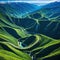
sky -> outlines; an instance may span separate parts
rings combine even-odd
[[[0,3],[11,2],[22,2],[33,3],[39,5],[44,5],[52,2],[59,1],[60,3],[60,0],[0,0]]]
[[[45,1],[43,2],[55,1],[60,1],[60,0],[0,0],[1,1],[28,1],[26,2],[30,1],[34,1],[35,3],[35,1],[40,2]]]

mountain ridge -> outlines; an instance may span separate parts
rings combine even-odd
[[[1,8],[0,12],[7,14],[11,14],[9,15],[13,17],[16,18],[14,17],[21,18],[29,14],[34,11],[38,10],[39,8],[39,6],[32,4],[20,2],[16,3],[12,3],[0,4],[0,10]]]

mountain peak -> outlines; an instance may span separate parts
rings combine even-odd
[[[50,3],[42,7],[47,8],[51,8],[60,6],[60,2],[55,1],[55,2]]]

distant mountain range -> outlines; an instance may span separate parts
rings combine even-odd
[[[16,2],[18,3],[13,2],[11,3],[7,3],[1,4],[0,2],[0,12],[4,14],[9,15],[12,17],[17,18],[21,18],[26,16],[34,11],[39,10],[37,9],[41,8],[36,5],[27,3],[21,2]]]
[[[42,7],[42,12],[45,16],[50,18],[54,17],[58,17],[56,16],[60,15],[60,2],[54,2],[49,4],[48,4]]]
[[[39,34],[40,32],[41,34],[45,34],[45,35],[58,39],[60,35],[60,2],[54,2],[44,6],[41,9],[39,9],[33,13],[22,19],[20,19],[20,23],[18,25],[21,26],[27,29],[27,30],[29,33],[35,34],[36,33]],[[16,22],[17,22],[17,21]],[[25,21],[26,21],[26,22]],[[24,22],[24,23],[23,23]],[[16,24],[17,24],[17,23]]]
[[[56,2],[58,1],[54,2],[48,4],[43,7],[45,8],[49,8],[58,7],[60,4],[60,2]]]
[[[21,27],[22,27],[28,31],[28,33],[33,34],[43,34],[53,38],[59,39],[60,37],[60,2],[52,2],[54,3],[50,3],[46,5],[41,7],[42,6],[33,5],[35,4],[23,3],[16,3],[4,4],[0,4],[0,12],[3,13],[3,14],[8,16],[9,18],[9,16],[12,17],[13,22],[17,25]]]

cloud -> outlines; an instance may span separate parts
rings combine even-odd
[[[0,3],[12,2],[22,2],[33,3],[50,3],[56,1],[60,1],[60,0],[0,0]]]
[[[1,1],[55,1],[53,0],[0,0]]]

